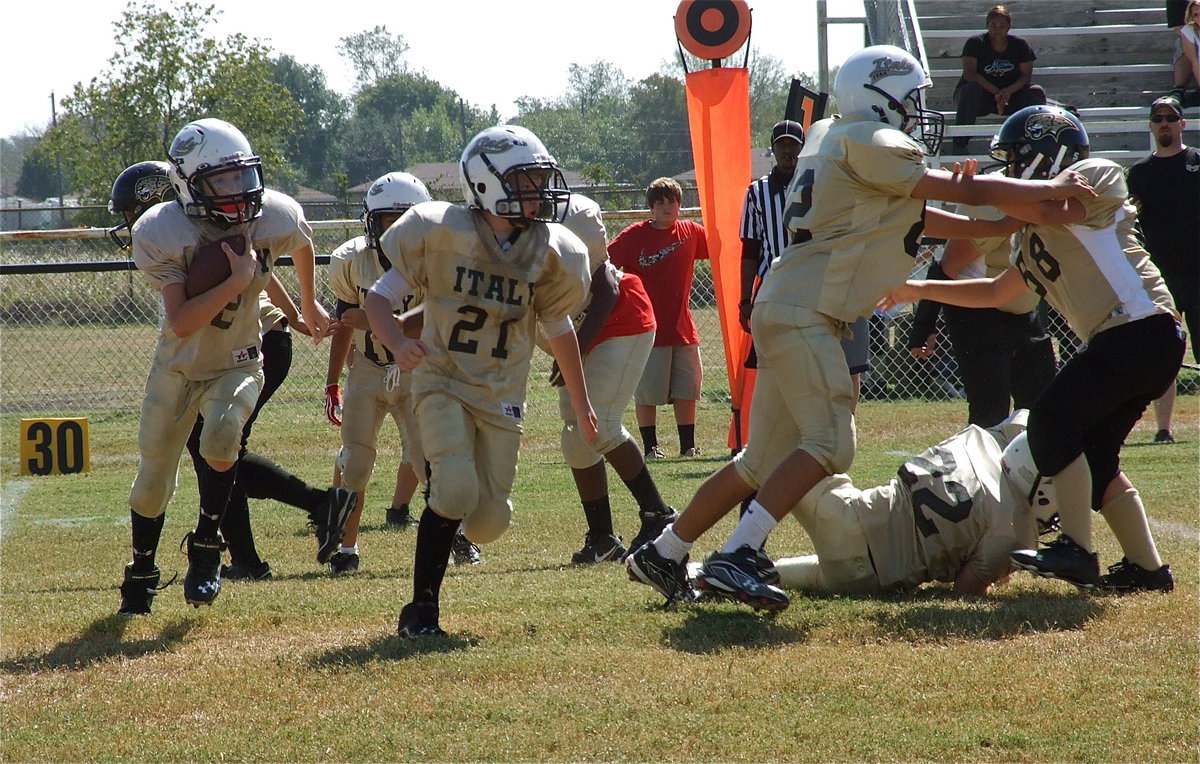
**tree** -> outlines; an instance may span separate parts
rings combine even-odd
[[[385,26],[377,26],[370,30],[341,38],[338,47],[338,53],[349,62],[356,72],[356,88],[362,89],[382,80],[405,73],[408,68],[403,58],[409,47],[400,34],[392,35]]]
[[[685,87],[681,80],[661,74],[653,74],[637,83],[631,91],[626,133],[633,144],[628,164],[619,169],[620,176],[642,188],[657,177],[676,175],[693,167],[692,153]]]
[[[77,83],[71,95],[62,101],[62,115],[46,135],[46,153],[62,163],[64,176],[73,178],[73,190],[84,197],[106,199],[116,174],[135,162],[166,157],[171,140],[182,126],[193,119],[212,115],[227,120],[242,129],[263,161],[270,183],[287,188],[296,176],[284,160],[290,126],[300,121],[299,107],[285,89],[274,82],[268,47],[237,34],[220,41],[205,37],[203,31],[215,18],[217,11],[186,1],[167,12],[159,10],[151,4],[131,2],[121,15],[114,38],[117,51],[109,60],[107,68],[86,84]]]
[[[303,115],[303,121],[288,143],[286,153],[291,163],[299,169],[303,181],[306,185],[331,191],[337,187],[331,176],[341,167],[341,143],[338,138],[348,118],[348,104],[341,95],[327,88],[324,72],[319,66],[301,64],[289,55],[281,55],[273,61],[273,80],[286,89],[297,103]]]

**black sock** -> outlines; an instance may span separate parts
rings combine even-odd
[[[224,472],[219,472],[203,461],[197,465],[197,478],[199,498],[199,515],[195,531],[196,536],[203,539],[215,539],[218,535],[218,530],[222,516],[228,503],[237,474],[237,465]]]
[[[146,518],[131,509],[131,532],[133,555],[133,569],[138,572],[149,572],[154,566],[156,552],[165,520],[165,513],[155,518]]]
[[[639,427],[640,434],[643,441],[643,452],[647,453],[653,448],[658,445],[658,442],[655,425]]]
[[[247,497],[258,499],[271,499],[312,512],[325,497],[326,490],[312,487],[277,464],[253,452],[246,452],[239,461],[239,483],[244,487]]]
[[[254,567],[261,565],[262,561],[257,552],[252,532],[248,502],[240,478],[234,486],[220,524],[221,533],[228,545],[231,564],[247,567]]]
[[[680,454],[683,455],[689,450],[695,447],[695,424],[677,426],[680,444]]]
[[[639,506],[641,513],[649,515],[658,515],[667,513],[666,506],[648,469],[644,466],[640,473],[633,479],[624,481]]]
[[[438,602],[440,595],[440,588],[444,577],[453,540],[461,521],[446,519],[426,507],[421,517],[417,532],[413,571],[413,602]]]
[[[599,499],[581,502],[588,527],[588,533],[596,535],[613,534],[613,530],[610,503],[608,495]]]

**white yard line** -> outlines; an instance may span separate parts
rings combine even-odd
[[[14,481],[10,480],[5,482],[0,500],[0,541],[6,536],[17,513],[18,508],[24,496],[31,487],[31,483],[27,481]]]

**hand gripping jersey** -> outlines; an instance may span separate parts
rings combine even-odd
[[[409,284],[424,291],[425,316],[422,337],[430,352],[413,371],[413,406],[427,393],[437,391],[455,397],[483,420],[513,430],[521,430],[536,321],[549,322],[564,320],[579,309],[590,286],[587,251],[580,239],[559,224],[535,223],[520,232],[507,250],[503,249],[480,212],[441,202],[427,202],[411,209],[380,239],[383,252]]]
[[[1002,448],[991,433],[972,424],[956,435],[905,461],[889,484],[864,491],[855,499],[847,494],[858,514],[881,587],[908,589],[926,581],[954,581],[965,562],[973,565],[983,580],[994,580],[1009,570],[1009,555],[1015,544],[1013,517],[1021,501],[1002,480],[1000,463]]]
[[[338,300],[351,305],[363,306],[366,294],[386,270],[377,251],[370,246],[366,236],[358,236],[347,241],[331,254],[329,266],[329,281],[331,289]],[[355,329],[353,333],[353,341],[360,357],[365,358],[378,366],[384,366],[394,363],[394,358],[384,345],[376,339],[370,331]],[[420,302],[415,292],[410,292],[394,312],[399,314],[417,306]]]
[[[169,284],[184,284],[188,265],[197,246],[233,233],[246,233],[260,260],[259,272],[237,299],[229,303],[208,325],[186,338],[177,337],[163,318],[153,364],[197,381],[213,379],[232,369],[251,369],[261,365],[260,348],[261,323],[259,298],[268,280],[273,263],[280,256],[312,245],[311,230],[298,203],[288,196],[268,189],[264,192],[262,214],[248,223],[228,230],[219,228],[206,221],[186,216],[178,203],[157,204],[138,220],[133,229],[133,260],[152,287],[161,292]]]
[[[755,301],[801,306],[847,323],[871,313],[877,300],[909,276],[924,226],[925,201],[908,196],[925,174],[923,147],[900,130],[857,116],[821,120],[811,128],[787,194],[784,217],[790,242],[774,263]]]
[[[1109,159],[1089,158],[1073,164],[1069,169],[1080,173],[1090,182],[1099,197],[1081,201],[1086,209],[1086,218],[1078,224],[1052,225],[1027,224],[1017,235],[1013,261],[1030,289],[1043,297],[1065,317],[1076,333],[1087,341],[1103,330],[1161,312],[1172,312],[1173,304],[1159,273],[1134,235],[1136,212],[1129,200],[1123,170]]]

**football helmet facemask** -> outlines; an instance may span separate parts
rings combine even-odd
[[[254,154],[244,134],[229,122],[206,117],[188,124],[175,136],[168,153],[174,168],[172,179],[179,202],[188,216],[208,219],[223,229],[253,220],[261,213],[264,184],[260,159]]]
[[[559,166],[539,138],[526,128],[514,125],[501,125],[486,129],[474,137],[463,151],[460,162],[460,184],[467,204],[524,226],[533,221],[561,222],[565,215],[570,193]]]
[[[394,215],[393,221],[414,205],[433,200],[426,187],[415,175],[404,172],[391,172],[380,177],[372,183],[364,198],[364,219],[366,233],[370,246],[379,251],[379,240],[388,225],[384,225],[385,217]]]
[[[1063,108],[1044,105],[1035,105],[1021,109],[1007,118],[992,141],[990,156],[1004,165],[1006,175],[1013,178],[1044,179],[1052,177],[1076,162],[1086,158],[1089,152],[1089,140],[1085,129],[1077,117]]]
[[[839,112],[845,115],[861,114],[878,120],[911,135],[916,134],[930,155],[937,154],[943,136],[945,120],[941,113],[924,108],[924,90],[933,86],[932,81],[920,63],[913,55],[898,47],[889,45],[877,45],[865,48],[851,55],[838,70],[832,90]]]
[[[130,237],[124,234],[148,208],[159,203],[175,199],[176,194],[172,185],[170,164],[158,161],[145,161],[130,166],[119,174],[113,185],[108,208],[109,212],[123,216],[123,222],[107,232],[112,241],[121,249],[128,249],[131,243]]]

